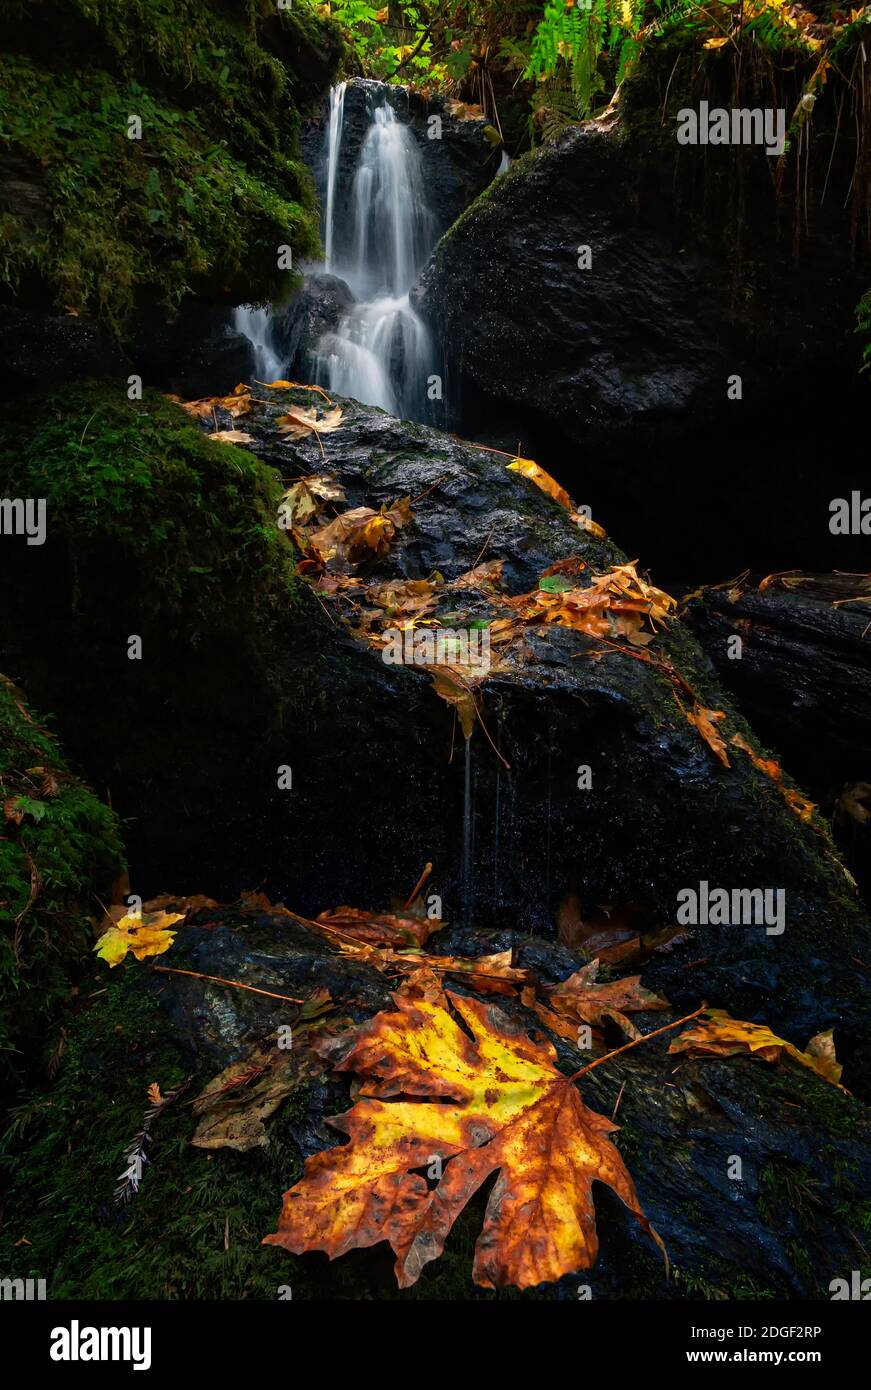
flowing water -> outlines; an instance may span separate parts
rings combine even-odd
[[[271,311],[265,308],[246,305],[237,307],[234,311],[234,328],[251,342],[254,356],[254,372],[257,379],[268,383],[281,378],[283,370],[283,360],[277,353],[273,345]]]
[[[316,380],[331,390],[379,407],[407,419],[427,418],[427,379],[434,370],[435,356],[429,331],[410,303],[410,293],[435,241],[435,224],[427,202],[417,145],[413,134],[386,100],[372,102],[368,127],[353,174],[351,190],[340,187],[345,85],[332,91],[326,142],[327,170],[324,239],[327,254],[326,269],[345,280],[356,302],[317,343]]]

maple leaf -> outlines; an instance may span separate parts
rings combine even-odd
[[[436,969],[442,972],[462,976],[469,985],[480,993],[491,994],[516,994],[516,985],[530,981],[530,972],[523,968],[514,967],[512,963],[513,952],[510,948],[501,952],[475,957],[459,957],[445,956],[427,957],[410,955],[397,961],[401,969],[427,967],[434,973]]]
[[[457,591],[479,588],[497,588],[501,586],[504,564],[504,560],[492,560],[476,566],[471,570],[462,574],[445,586],[448,590]]]
[[[557,483],[555,479],[533,460],[522,458],[515,458],[506,466],[507,470],[518,473],[532,480],[537,487],[555,500],[569,511],[574,513],[574,506],[567,492]]]
[[[347,562],[352,563],[385,555],[397,530],[407,524],[411,517],[410,499],[406,497],[376,512],[371,508],[363,506],[346,511],[326,525],[311,533],[309,543],[325,564]]]
[[[251,444],[255,442],[254,438],[251,434],[244,431],[233,429],[228,430],[221,430],[213,432],[207,435],[207,438],[217,442],[222,442],[228,444]]]
[[[226,411],[235,419],[251,410],[252,399],[250,388],[244,384],[238,384],[230,395],[223,397],[208,397],[186,402],[178,402],[186,412],[196,418],[204,418],[213,414],[217,407]]]
[[[276,418],[275,422],[282,434],[294,439],[304,438],[313,432],[317,435],[335,432],[339,427],[344,414],[340,406],[324,413],[319,420],[316,407],[305,409],[300,407],[291,409],[285,414]]]
[[[162,954],[172,945],[176,932],[169,929],[176,923],[184,919],[185,913],[166,913],[162,911],[147,913],[143,911],[141,915],[126,914],[113,924],[100,936],[94,948],[99,957],[107,961],[111,968],[118,965],[130,951],[137,960]]]
[[[696,703],[692,711],[685,711],[688,721],[694,726],[722,764],[727,768],[731,766],[726,748],[725,742],[717,726],[719,722],[726,718],[724,711],[705,708]]]
[[[387,1239],[396,1254],[395,1272],[400,1288],[415,1284],[425,1264],[441,1255],[446,1237],[470,1198],[494,1172],[500,1174],[490,1194],[474,1257],[473,1278],[482,1287],[531,1287],[592,1266],[599,1251],[591,1187],[594,1179],[609,1185],[665,1253],[663,1245],[643,1213],[631,1177],[608,1136],[619,1127],[585,1106],[572,1079],[557,1071],[555,1048],[544,1039],[532,1041],[523,1025],[506,1017],[492,1004],[449,993],[445,997],[468,1031],[437,1001],[396,996],[396,1009],[316,1048],[341,1071],[353,1071],[359,1079],[357,1104],[330,1123],[349,1136],[350,1142],[308,1158],[303,1179],[285,1194],[277,1231],[263,1241],[297,1253],[324,1250],[331,1258]],[[445,1166],[433,1190],[415,1169],[431,1166],[436,1156]]]
[[[470,687],[471,673],[464,671],[462,676],[447,666],[430,667],[430,674],[433,687],[436,693],[455,709],[465,740],[471,739],[477,712],[476,703]]]
[[[363,944],[378,946],[398,947],[423,946],[431,934],[444,924],[440,921],[414,916],[399,916],[394,914],[370,912],[347,906],[342,906],[334,910],[318,914],[317,923],[326,925]]]
[[[778,1062],[785,1056],[807,1069],[811,1070],[831,1084],[839,1085],[842,1069],[836,1060],[832,1028],[815,1036],[809,1042],[804,1052],[772,1032],[768,1027],[734,1019],[724,1010],[712,1008],[696,1023],[684,1032],[669,1045],[669,1053],[685,1053],[693,1057],[724,1057],[746,1053],[764,1062]]]
[[[546,990],[551,1009],[580,1022],[599,1027],[609,1018],[616,1023],[626,1037],[631,1039],[639,1036],[638,1029],[625,1017],[625,1013],[663,1010],[669,1007],[668,1001],[641,986],[640,976],[636,975],[608,983],[597,982],[600,961],[596,958],[562,982]]]

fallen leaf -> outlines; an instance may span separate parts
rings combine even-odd
[[[309,542],[324,564],[337,563],[353,563],[386,555],[397,530],[407,524],[411,516],[409,498],[404,498],[388,507],[384,505],[379,512],[364,506],[350,509],[310,534]]]
[[[501,586],[504,564],[504,560],[492,560],[476,566],[471,570],[462,574],[445,586],[447,590],[458,591],[480,588],[497,588]]]
[[[523,458],[515,458],[506,466],[508,471],[516,472],[532,480],[537,487],[555,500],[570,512],[574,512],[574,506],[568,494],[556,481],[553,477],[532,460]]]
[[[785,1057],[814,1072],[832,1085],[839,1085],[842,1069],[835,1057],[832,1029],[813,1037],[804,1052],[774,1034],[768,1027],[734,1019],[725,1010],[709,1009],[701,1019],[672,1041],[668,1049],[671,1054],[685,1053],[692,1057],[724,1057],[746,1053],[762,1061],[777,1062]]]
[[[717,727],[718,723],[726,718],[725,711],[709,709],[696,703],[692,711],[685,711],[688,721],[693,725],[721,763],[727,768],[731,766],[726,749],[726,744]]]
[[[158,1082],[152,1082],[148,1088],[148,1098],[152,1105],[155,1106],[163,1104],[164,1099],[161,1092]]]
[[[629,1040],[638,1037],[638,1031],[625,1015],[632,1012],[657,1011],[670,1008],[668,1001],[641,986],[640,976],[636,975],[608,983],[597,982],[600,960],[595,959],[562,982],[546,989],[547,1000],[552,1009],[579,1022],[601,1027],[607,1019],[612,1020]]]
[[[130,951],[137,960],[162,954],[172,945],[176,932],[169,929],[184,919],[185,913],[167,913],[160,911],[149,913],[143,911],[141,915],[126,914],[105,931],[99,938],[94,948],[99,957],[107,961],[111,968],[118,965]]]
[[[773,781],[784,800],[802,821],[809,823],[816,809],[816,805],[795,788],[788,787],[784,782],[782,769],[775,759],[762,758],[739,732],[730,739],[731,744],[747,754],[756,768]]]
[[[285,414],[276,418],[275,423],[282,434],[294,439],[304,438],[313,432],[317,435],[334,432],[338,429],[343,417],[342,407],[335,407],[325,413],[318,419],[316,406],[308,409],[299,407],[290,410]]]
[[[255,442],[254,436],[246,432],[238,430],[233,429],[229,430],[214,431],[206,436],[211,440],[228,444],[251,444]]]
[[[431,934],[443,925],[441,921],[415,916],[399,916],[394,914],[369,912],[348,906],[342,906],[334,910],[321,912],[316,921],[337,930],[359,942],[368,945],[404,948],[412,946],[423,946]]]
[[[413,1286],[425,1265],[443,1252],[445,1239],[470,1198],[494,1172],[499,1174],[488,1200],[473,1266],[473,1280],[485,1288],[534,1286],[592,1266],[599,1251],[591,1187],[594,1179],[609,1185],[665,1253],[663,1245],[643,1213],[629,1173],[609,1136],[618,1126],[585,1106],[572,1079],[558,1072],[556,1050],[544,1039],[532,1041],[523,1025],[506,1017],[492,1004],[448,993],[446,997],[468,1032],[438,1002],[398,997],[396,1012],[386,1012],[316,1049],[339,1070],[357,1073],[360,1098],[349,1112],[330,1122],[351,1140],[308,1159],[303,1179],[285,1194],[278,1230],[263,1241],[299,1253],[320,1249],[332,1257],[387,1240],[395,1251],[398,1286]],[[415,1169],[431,1167],[436,1157],[445,1167],[433,1190]]]
[[[179,402],[182,409],[196,418],[206,418],[219,408],[227,412],[235,419],[249,412],[252,404],[250,389],[245,384],[238,384],[230,395],[223,397],[208,397],[186,402]]]
[[[438,695],[455,709],[465,740],[471,737],[477,715],[476,703],[466,678],[460,676],[448,666],[430,667],[432,685]]]

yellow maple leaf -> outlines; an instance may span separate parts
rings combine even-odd
[[[570,496],[556,481],[553,477],[537,464],[534,460],[519,457],[512,460],[506,467],[508,471],[519,473],[533,481],[537,487],[553,498],[569,511],[575,511]]]
[[[168,913],[160,911],[138,915],[127,914],[107,929],[100,937],[94,947],[96,953],[112,967],[122,962],[129,951],[139,960],[161,954],[171,946],[176,934],[171,928],[176,923],[184,920],[185,913]]]

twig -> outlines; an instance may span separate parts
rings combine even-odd
[[[587,1072],[612,1059],[618,1055],[697,1017],[707,1009],[707,1002],[703,1002],[701,1006],[691,1014],[663,1026],[650,1033],[641,1036],[590,1063],[573,1074],[569,1079],[573,1081]]]
[[[404,905],[404,910],[409,909],[419,894],[423,886],[432,872],[433,864],[427,861],[412,891]]]
[[[184,975],[227,986],[235,987],[264,996],[298,1004],[304,1004],[306,1000],[269,991],[237,981],[189,970],[156,965],[151,968],[155,971],[162,973],[174,973]]]

